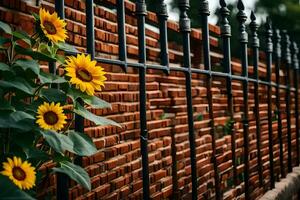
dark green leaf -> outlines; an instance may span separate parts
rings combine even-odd
[[[73,150],[77,155],[82,156],[90,156],[96,153],[97,151],[97,150],[91,138],[86,135],[86,134],[78,132],[73,131],[69,131],[68,134],[68,136],[73,143]]]
[[[0,50],[2,48],[3,49],[7,49],[7,47],[2,46],[4,45],[11,41],[9,38],[6,38],[0,37]]]
[[[65,57],[57,54],[56,57],[57,61],[61,64],[65,64]]]
[[[10,26],[9,25],[5,23],[0,21],[0,29],[1,29],[6,33],[11,35],[12,31]]]
[[[42,71],[41,71],[39,75],[39,78],[42,84],[53,84],[51,83],[59,84],[67,82],[68,81],[64,79],[64,78],[57,75],[49,74],[51,73],[46,73]]]
[[[39,150],[35,148],[27,148],[25,149],[24,150],[24,151],[26,155],[28,160],[36,160],[41,161],[39,160],[45,161],[49,159],[49,158],[48,154],[43,151]]]
[[[25,79],[21,78],[17,78],[15,79],[7,81],[1,80],[0,81],[0,86],[4,88],[14,88],[18,90],[22,91],[30,95],[33,95],[34,92],[34,88],[32,87],[31,86]]]
[[[62,91],[58,89],[50,88],[43,88],[42,90],[41,88],[40,94],[41,96],[46,98],[49,102],[61,102],[65,103],[67,98],[66,94]]]
[[[59,163],[60,165],[60,167],[52,169],[56,172],[60,172],[63,173],[67,175],[72,179],[80,184],[80,185],[89,190],[91,190],[91,186],[90,179],[88,174],[84,169],[79,166],[67,161],[63,161]]]
[[[37,61],[33,60],[28,60],[20,59],[15,62],[15,66],[21,67],[24,71],[28,70],[28,69],[35,73],[37,75],[39,75],[40,71],[40,67]]]
[[[74,149],[78,148],[76,147],[75,147],[73,142],[69,136],[53,131],[41,131],[42,134],[45,139],[50,146],[57,152],[62,154],[66,151],[68,151],[72,153],[77,153]],[[77,141],[76,141],[77,143],[79,142]]]
[[[28,131],[28,130],[32,129],[33,121],[35,118],[27,113],[22,111],[17,111],[13,112],[3,111],[0,110],[0,128],[15,128],[20,129],[24,131]]]
[[[0,62],[0,71],[10,71],[10,68],[7,64]]]
[[[51,62],[55,62],[56,60],[56,59],[47,55],[36,51],[32,51],[31,49],[24,48],[18,45],[16,45],[15,48],[16,52],[20,54],[31,56],[33,59],[43,61]]]
[[[19,39],[23,41],[29,45],[31,46],[31,39],[28,35],[28,34],[22,31],[16,31],[12,32],[12,34],[14,38],[14,40],[18,40]]]
[[[116,126],[121,127],[119,124],[109,119],[107,119],[103,117],[98,116],[88,111],[78,103],[77,103],[74,110],[75,113],[93,122],[97,125],[112,125]]]
[[[89,105],[93,108],[111,108],[111,104],[95,96],[91,96],[86,94],[82,92],[77,89],[73,88],[71,88],[68,90],[68,94],[72,99],[75,102],[76,99],[81,98],[85,103]]]
[[[8,101],[4,99],[0,99],[0,110],[6,110],[15,111],[15,108],[12,106],[11,105]]]
[[[31,200],[35,200],[25,192],[24,192],[17,187],[14,183],[5,176],[4,175],[0,175],[0,183],[1,187],[6,188],[0,190],[0,199],[6,200],[13,199]]]
[[[56,43],[56,44],[58,48],[64,51],[67,51],[77,53],[78,52],[76,48],[72,45],[62,42],[58,42],[60,43]]]
[[[60,134],[54,131],[41,131],[41,132],[43,136],[47,142],[57,153],[61,153],[62,154],[64,153],[63,144],[62,144],[63,142],[60,136]]]

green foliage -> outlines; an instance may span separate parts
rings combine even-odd
[[[41,62],[55,62],[59,63],[61,68],[65,63],[65,57],[59,50],[77,52],[74,47],[62,42],[55,43],[48,40],[45,42],[42,32],[38,32],[31,37],[27,34],[21,31],[14,31],[6,24],[0,21],[0,53],[5,55],[5,59],[0,62],[0,135],[1,139],[0,148],[0,158],[1,162],[6,162],[7,158],[18,157],[23,161],[27,161],[35,168],[36,173],[43,164],[50,161],[55,162],[57,167],[52,170],[56,172],[64,173],[87,189],[91,189],[90,179],[86,171],[82,168],[72,163],[76,156],[90,156],[97,152],[97,150],[91,138],[87,135],[70,129],[71,125],[74,124],[75,113],[93,122],[97,125],[112,125],[120,127],[119,124],[111,120],[96,115],[87,110],[85,106],[78,103],[79,98],[91,108],[112,108],[109,103],[95,96],[90,96],[76,88],[70,83],[69,79],[63,75],[55,75],[41,70],[40,65]],[[56,130],[46,129],[37,123],[41,105],[45,105],[45,103],[56,105],[63,110],[61,115],[66,118],[66,112],[70,115],[61,128]],[[34,199],[29,195],[35,195],[34,189],[21,191],[10,179],[0,174],[0,184],[5,190],[0,190],[0,199]],[[40,182],[41,176],[37,176],[36,184]],[[52,88],[53,84],[60,86],[56,88]],[[50,117],[49,120],[56,120],[56,118]],[[4,170],[0,162],[1,167],[0,171]]]
[[[84,187],[89,190],[91,190],[91,184],[89,178],[89,176],[85,170],[79,166],[67,161],[61,161],[60,163],[59,161],[60,167],[59,167],[52,169],[56,172],[58,172],[66,174],[71,178],[79,183]]]
[[[299,44],[300,40],[299,37],[298,37],[300,33],[300,5],[298,0],[260,0],[256,3],[255,7],[258,12],[258,13],[265,14],[267,13],[271,20],[274,28],[283,29],[287,29],[289,34],[291,35],[293,39],[297,41]]]
[[[0,193],[0,199],[19,199],[30,200],[34,200],[34,198],[33,198],[25,192],[22,191],[17,188],[6,176],[0,175],[0,184],[2,187],[5,186],[5,189],[2,189]]]

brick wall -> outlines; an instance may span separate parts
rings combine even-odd
[[[113,109],[93,110],[96,114],[110,118],[120,123],[123,128],[95,126],[89,122],[85,122],[85,132],[92,137],[99,152],[92,156],[83,158],[83,165],[90,175],[92,183],[92,191],[89,192],[72,182],[69,191],[70,199],[141,199],[142,190],[139,115],[139,86],[137,70],[129,67],[125,74],[120,67],[106,64],[100,63],[107,72],[107,80],[104,91],[95,94],[111,103]],[[178,195],[179,199],[189,199],[191,194],[191,179],[185,89],[185,75],[180,72],[171,72],[169,76],[160,71],[152,70],[147,70],[147,113],[149,136],[149,148],[150,190],[152,199],[172,199],[173,194]],[[241,120],[243,107],[242,86],[241,82],[233,81],[234,109],[235,113],[236,151],[238,165],[239,185],[232,188],[231,136],[224,133],[223,128],[228,118],[225,80],[221,78],[213,78],[213,107],[217,134],[216,147],[217,159],[221,180],[221,185],[224,199],[231,199],[243,196],[243,128]],[[202,75],[192,74],[192,89],[195,124],[199,199],[208,199],[214,197],[214,173],[211,158],[212,148],[209,124],[205,77]],[[260,186],[258,181],[257,162],[256,130],[254,110],[254,85],[250,83],[249,95],[250,141],[250,164],[251,198],[256,199],[263,195],[268,189],[269,181],[269,162],[267,108],[267,89],[264,85],[259,87],[261,127],[261,150],[263,165],[264,185]],[[115,0],[96,1],[95,12],[95,22],[96,56],[107,58],[118,58],[118,41],[116,15],[115,6]],[[85,2],[78,0],[65,0],[65,14],[69,36],[68,42],[84,52],[86,46],[85,13]],[[38,11],[38,7],[20,0],[1,0],[0,5],[0,19],[28,32],[33,33],[33,19],[29,13]],[[138,52],[137,29],[134,14],[135,7],[133,3],[126,2],[126,33],[128,58],[136,62]],[[157,31],[146,28],[147,57],[148,63],[159,63],[159,35]],[[211,35],[212,63],[214,67],[220,68],[222,56],[219,46],[220,32],[219,27],[210,26]],[[192,47],[192,63],[194,68],[204,68],[201,64],[201,32],[193,29],[191,33]],[[182,61],[182,46],[170,40],[169,45],[170,64],[179,66]],[[55,194],[55,177],[51,176],[48,180],[44,180],[40,187],[40,198]],[[277,133],[277,124],[274,120],[273,125],[274,157],[276,177],[279,177],[279,149]],[[287,167],[287,139],[286,116],[282,115],[285,158],[285,164]],[[294,153],[296,142],[295,138],[294,95],[292,92],[291,98],[293,145]],[[233,59],[232,68],[234,74],[241,74],[241,67],[238,59]],[[179,37],[178,24],[170,21],[168,25],[168,30]],[[157,16],[153,13],[147,13],[147,24],[157,24]],[[53,11],[53,0],[39,1],[43,7]],[[262,80],[266,75],[266,65],[261,61],[259,71]],[[282,89],[281,94],[282,111],[285,107],[285,93]],[[41,169],[44,173],[48,173],[51,163]],[[275,88],[273,88],[273,104],[275,110]],[[253,73],[253,67],[249,66],[249,75]],[[275,82],[275,73],[271,77]]]

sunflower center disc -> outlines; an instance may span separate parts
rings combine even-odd
[[[56,34],[57,31],[56,30],[55,26],[53,25],[54,24],[48,21],[45,21],[44,24],[44,26],[48,34],[52,34],[50,35]]]
[[[92,79],[92,77],[90,73],[85,69],[81,69],[77,70],[76,74],[77,78],[78,78],[83,81],[86,82],[90,82]]]
[[[26,178],[26,174],[22,168],[18,167],[14,167],[12,171],[13,177],[18,180],[21,181],[25,179]]]
[[[57,114],[52,111],[49,111],[44,114],[44,118],[45,122],[49,125],[53,125],[57,123],[58,122],[58,118]]]

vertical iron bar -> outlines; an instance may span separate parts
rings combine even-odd
[[[216,146],[215,131],[214,114],[213,109],[212,90],[211,92],[212,84],[211,66],[210,53],[209,33],[208,20],[209,12],[209,8],[208,1],[206,0],[201,0],[200,3],[200,10],[199,8],[201,19],[202,31],[202,35],[204,59],[204,68],[209,71],[209,73],[207,77],[207,95],[208,105],[210,124],[210,132],[212,139],[212,159],[214,167],[215,180],[215,184],[216,200],[217,200],[221,199],[221,195],[220,182],[219,172],[216,155]]]
[[[56,173],[57,179],[57,183],[56,187],[57,191],[56,198],[58,200],[64,200],[69,198],[68,188],[69,186],[69,177],[66,175],[62,173]],[[63,19],[65,18],[64,11],[64,0],[55,0],[55,10],[60,18]],[[52,62],[50,63],[50,67],[49,69],[50,73],[56,74],[56,67],[54,62]]]
[[[146,106],[146,53],[146,49],[145,26],[145,17],[147,14],[145,0],[136,0],[136,11],[138,31],[138,39],[139,59],[139,63],[145,64],[143,68],[139,68],[139,82],[140,114],[140,125],[141,133],[140,137],[142,160],[142,166],[143,186],[143,199],[146,200],[150,199],[149,184],[149,177],[148,154],[148,133],[147,129]]]
[[[226,0],[220,0],[221,9],[220,10],[221,18],[222,16],[221,23],[221,35],[223,42],[223,59],[222,63],[225,69],[225,72],[229,74],[229,75],[226,81],[227,94],[228,104],[228,108],[230,119],[233,122],[234,122],[234,111],[233,104],[232,83],[232,79],[231,74],[232,76],[231,65],[231,50],[230,45],[231,31],[231,27],[229,23],[228,18],[230,14],[230,12],[225,1]],[[230,128],[231,132],[232,159],[233,171],[233,182],[236,187],[237,185],[237,178],[236,147],[236,142],[235,144],[236,137],[234,129],[234,123],[230,123],[232,124]]]
[[[160,37],[160,53],[161,65],[169,67],[169,60],[168,47],[167,25],[168,14],[167,11],[167,6],[164,1],[165,0],[160,0],[159,6],[157,14],[159,23]],[[169,74],[169,68],[168,69],[168,70],[164,72],[167,74]]]
[[[296,151],[297,155],[296,160],[298,166],[300,161],[299,154],[300,153],[299,146],[299,125],[299,104],[298,106],[299,101],[298,97],[299,93],[298,94],[299,85],[298,87],[299,81],[299,62],[298,58],[299,50],[296,42],[293,42],[293,61],[294,77],[295,98],[295,110],[296,128]]]
[[[221,200],[220,181],[218,169],[216,157],[216,150],[215,133],[214,120],[213,111],[212,90],[211,92],[212,86],[211,64],[210,53],[210,45],[209,36],[210,38],[209,32],[208,17],[210,14],[209,9],[209,5],[207,0],[201,0],[200,3],[200,8],[199,10],[201,18],[202,33],[203,39],[204,64],[205,70],[206,70],[210,71],[207,77],[207,92],[208,104],[210,123],[210,133],[212,137],[212,158],[214,169],[215,186],[216,200]]]
[[[266,30],[266,50],[265,50],[267,62],[267,81],[269,82],[268,87],[268,126],[269,146],[269,152],[270,172],[270,186],[272,190],[275,186],[274,170],[273,157],[273,142],[272,115],[272,87],[271,82],[272,82],[271,78],[272,72],[272,60],[273,46],[272,39],[273,33],[270,20],[267,17]]]
[[[244,171],[245,193],[245,199],[248,200],[250,199],[249,182],[249,128],[249,124],[248,113],[249,109],[248,104],[248,81],[247,79],[243,81],[244,112],[243,117],[243,123],[244,151]],[[241,47],[241,53],[242,71],[242,75],[246,78],[248,78],[248,57],[247,50],[248,36],[246,31],[246,27],[245,23],[247,19],[247,17],[244,11],[245,9],[244,5],[242,1],[243,0],[239,0],[237,5],[238,9],[237,19],[239,23],[239,39]]]
[[[191,167],[192,177],[192,198],[193,200],[197,200],[197,168],[196,163],[195,140],[194,130],[193,111],[192,99],[191,84],[191,65],[190,42],[190,20],[188,17],[187,13],[190,6],[189,4],[189,0],[180,0],[178,5],[180,10],[179,28],[183,38],[183,65],[189,70],[185,73],[186,79],[186,95],[187,101],[188,123],[189,134],[190,152]]]
[[[253,10],[250,17],[251,19],[250,27],[251,31],[251,44],[253,56],[254,77],[257,81],[254,84],[254,88],[255,108],[255,112],[256,128],[257,148],[258,169],[258,171],[260,187],[262,187],[263,183],[263,173],[262,169],[261,150],[261,129],[260,124],[259,99],[259,81],[258,83],[259,78],[258,69],[259,55],[259,51],[260,43],[257,32],[259,26],[256,21],[256,15],[255,17]]]
[[[126,42],[125,23],[125,13],[124,0],[117,0],[117,16],[118,34],[119,52],[119,60],[124,61],[125,63],[125,65],[121,67],[123,67],[123,71],[125,72],[127,71],[127,67],[126,63],[127,59]]]
[[[284,38],[283,42],[284,46],[284,57],[283,55],[284,60],[285,74],[286,72],[285,79],[285,83],[287,87],[286,90],[286,110],[287,126],[288,154],[288,172],[292,172],[292,147],[291,126],[291,122],[290,103],[290,71],[291,61],[290,44],[291,44],[289,36],[286,30],[285,30],[281,33],[283,33],[283,38]]]
[[[93,0],[86,0],[86,29],[87,41],[87,45],[86,49],[88,54],[90,55],[92,60],[94,59],[95,55],[95,44],[94,25],[94,13]],[[84,133],[84,118],[81,116],[76,114],[75,117],[75,131],[79,132]],[[75,158],[74,162],[79,165],[83,164],[82,163],[82,160],[80,156],[79,156]],[[77,101],[79,104],[84,105],[84,104],[83,100],[79,98]]]
[[[276,82],[277,87],[276,88],[276,99],[277,117],[278,129],[277,127],[278,133],[279,144],[280,156],[280,164],[281,178],[285,178],[284,161],[283,143],[282,132],[282,123],[280,103],[280,74],[281,54],[281,37],[280,32],[277,28],[275,31],[274,39],[275,45],[274,58],[275,62]]]

